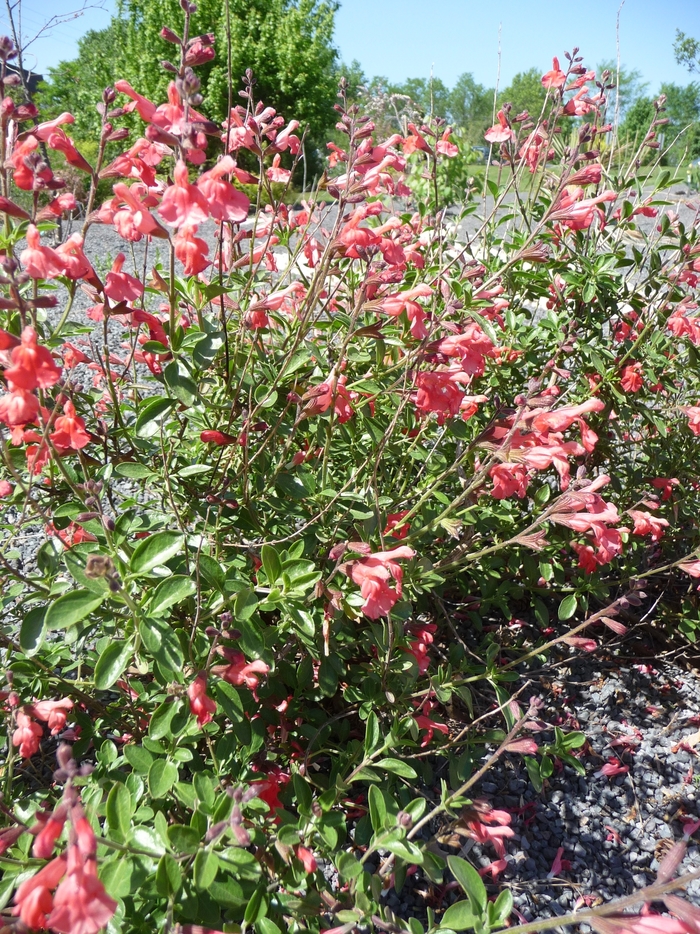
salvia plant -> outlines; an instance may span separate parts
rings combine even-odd
[[[548,99],[541,115],[503,111],[486,135],[498,163],[449,218],[439,200],[440,167],[460,153],[449,128],[435,120],[382,140],[341,86],[336,111],[344,145],[331,145],[326,172],[309,200],[294,209],[283,202],[303,149],[303,130],[257,99],[251,73],[222,126],[204,116],[195,68],[215,55],[212,35],[188,36],[192,4],[183,1],[184,33],[163,29],[175,52],[167,101],[155,104],[123,80],[104,91],[97,161],[89,165],[68,135],[72,114],[43,123],[32,104],[1,101],[0,365],[3,709],[0,922],[3,931],[122,932],[487,932],[518,923],[509,888],[498,885],[513,816],[478,795],[479,782],[502,757],[523,757],[535,789],[544,790],[555,766],[583,771],[581,732],[548,726],[527,669],[548,654],[588,651],[625,628],[651,600],[670,622],[697,603],[700,401],[697,234],[663,200],[667,177],[651,192],[636,180],[642,150],[620,163],[606,115],[607,78],[586,70],[576,50],[542,78]],[[588,921],[600,933],[698,931],[699,911],[673,893],[686,842],[676,842],[650,889],[556,922]],[[421,918],[393,915],[383,895],[415,876],[450,895]],[[492,848],[494,862],[480,870],[435,842],[445,823]],[[83,231],[60,235],[77,204],[59,176],[62,163],[88,179]],[[114,230],[115,256],[85,254],[98,224]],[[642,148],[653,153],[664,117],[662,99]],[[0,76],[9,87],[13,44],[1,39]],[[142,120],[143,136],[129,139],[119,120],[132,111]],[[425,180],[418,205],[405,182],[408,163]],[[664,901],[669,914],[623,914],[625,908]],[[554,926],[538,921],[509,928],[519,934]]]

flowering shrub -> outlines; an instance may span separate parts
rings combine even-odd
[[[396,919],[381,901],[381,890],[417,870],[437,886],[449,871],[468,897],[423,920],[442,931],[505,927],[512,910],[507,889],[491,902],[481,876],[465,860],[437,855],[421,832],[440,813],[460,820],[465,835],[493,845],[492,880],[502,871],[512,815],[469,797],[476,742],[496,742],[495,754],[523,755],[535,786],[542,789],[556,759],[580,771],[581,734],[558,731],[553,745],[539,745],[538,699],[510,697],[528,659],[559,643],[589,651],[653,590],[689,590],[700,575],[696,454],[700,423],[699,318],[694,297],[700,271],[700,246],[658,193],[637,190],[630,170],[612,177],[598,158],[597,141],[606,137],[605,94],[576,58],[543,76],[549,103],[539,122],[503,109],[486,139],[499,148],[502,184],[488,182],[494,209],[480,218],[480,198],[471,195],[460,218],[477,224],[464,243],[450,234],[436,194],[439,164],[459,154],[448,127],[411,125],[409,135],[374,141],[372,124],[339,95],[339,128],[348,142],[332,146],[323,185],[335,203],[288,208],[272,188],[289,185],[302,130],[255,99],[252,77],[222,126],[206,119],[193,66],[212,58],[212,36],[188,37],[191,6],[186,3],[184,38],[163,30],[180,53],[166,103],[153,103],[123,80],[104,92],[98,162],[88,165],[69,137],[70,113],[43,124],[29,105],[2,104],[2,316],[0,335],[3,568],[6,740],[0,894],[7,924],[77,934],[111,931],[282,931],[425,930],[420,919]],[[53,168],[61,158],[91,180],[86,226],[55,247],[41,236],[74,205]],[[85,251],[95,225],[112,227],[123,249],[99,271]],[[433,183],[416,207],[403,180],[407,157],[418,152]],[[127,138],[118,121],[129,110],[142,117],[144,133],[108,164],[105,146]],[[451,764],[436,805],[424,793],[441,756]],[[669,931],[695,931],[689,906],[675,898]],[[87,294],[94,335],[71,313],[78,289]],[[683,853],[679,843],[652,894],[662,897]],[[30,562],[22,558],[23,542],[40,529],[45,538]],[[112,179],[113,196],[96,204],[97,182]],[[135,242],[149,247],[142,265],[127,259]],[[561,143],[584,113],[573,148]],[[468,726],[458,732],[449,720],[456,708]],[[20,206],[16,189],[31,194],[31,209]],[[2,39],[3,70],[14,50]],[[259,192],[253,205],[240,186]],[[600,919],[603,934],[620,925]]]

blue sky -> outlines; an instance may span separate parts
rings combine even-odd
[[[358,60],[368,76],[381,74],[396,82],[408,77],[429,77],[432,72],[450,86],[463,71],[470,71],[484,85],[494,85],[498,71],[499,25],[501,46],[501,86],[505,86],[515,73],[533,66],[548,70],[552,56],[578,45],[586,63],[591,65],[616,56],[616,18],[620,0],[587,0],[586,4],[560,0],[342,0],[336,19],[335,42],[344,61]],[[640,70],[654,92],[663,80],[686,84],[691,76],[674,62],[672,47],[676,27],[700,39],[700,2],[695,0],[626,0],[620,14],[620,48],[622,64]],[[115,6],[114,0],[85,0],[86,10],[81,16],[62,21],[28,49],[28,63],[38,71],[76,54],[78,38],[87,30],[105,27]],[[21,0],[24,11],[23,34],[31,39],[52,15],[68,16],[83,5],[83,0]],[[0,30],[7,31],[7,12],[0,11]]]

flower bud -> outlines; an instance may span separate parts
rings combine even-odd
[[[160,36],[167,41],[177,45],[182,45],[182,41],[178,35],[172,30],[169,27],[165,26],[160,30]]]

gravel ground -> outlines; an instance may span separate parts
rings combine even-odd
[[[696,821],[700,816],[700,772],[695,744],[700,738],[700,672],[657,660],[653,665],[622,655],[599,660],[594,656],[573,656],[532,688],[545,704],[540,717],[551,729],[532,734],[541,747],[554,739],[552,728],[583,731],[589,741],[578,756],[586,771],[585,778],[568,766],[558,767],[538,795],[529,779],[522,755],[506,754],[470,794],[512,814],[513,836],[505,839],[507,867],[492,886],[490,874],[484,878],[490,892],[496,894],[504,885],[510,888],[522,922],[553,917],[627,895],[654,881],[659,863],[669,846],[683,837],[683,819]],[[427,906],[438,912],[463,896],[432,885],[419,872],[399,895],[390,889],[385,902],[398,916],[423,918]],[[478,868],[487,867],[496,857],[493,847],[461,838],[462,849],[447,844],[451,826],[431,827],[443,850],[466,857]],[[700,869],[700,834],[692,835],[679,873]],[[612,778],[595,774],[614,755],[629,770]],[[700,905],[700,879],[686,888],[688,900]],[[561,871],[551,873],[559,848],[563,848]],[[620,738],[628,740],[626,745],[609,745]],[[440,798],[437,785],[431,789],[434,799]]]

